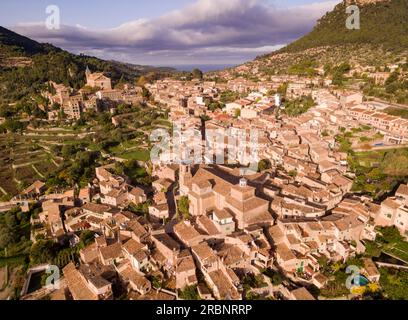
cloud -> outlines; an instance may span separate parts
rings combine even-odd
[[[115,28],[102,30],[98,29],[91,29],[78,25],[74,26],[62,25],[60,30],[48,30],[43,23],[19,24],[12,29],[17,32],[42,42],[49,42],[71,51],[92,54],[105,58],[121,59],[136,63],[164,64],[167,60],[169,64],[188,63],[239,63],[247,59],[251,59],[257,55],[271,51],[298,38],[310,30],[318,19],[327,11],[333,8],[339,1],[333,0],[318,2],[308,5],[297,6],[286,8],[277,8],[264,0],[199,0],[194,3],[156,18],[150,19],[139,19],[125,23]]]

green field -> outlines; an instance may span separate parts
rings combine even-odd
[[[408,264],[408,243],[401,235],[398,229],[394,227],[389,227],[385,228],[377,228],[377,237],[375,241],[366,241],[366,255],[373,257],[379,257],[382,251],[383,252],[404,261]]]
[[[42,141],[37,137],[33,139],[29,137],[16,134],[4,134],[0,136],[0,148],[1,152],[0,165],[0,188],[0,196],[4,196],[4,191],[10,196],[14,196],[25,187],[37,180],[43,180],[50,173],[56,170],[57,166],[53,163],[60,161],[52,153],[41,146],[41,142],[48,147],[50,146],[49,142]],[[50,135],[46,137],[57,143],[59,138]]]
[[[118,157],[121,158],[128,160],[129,160],[148,161],[150,158],[150,152],[147,150],[138,150],[134,151],[121,154],[117,154]]]
[[[351,153],[348,158],[350,167],[356,173],[356,178],[354,182],[353,191],[360,192],[367,192],[374,196],[378,195],[383,192],[387,192],[391,191],[400,183],[408,180],[408,149],[391,149],[389,150],[385,150]]]
[[[396,257],[408,263],[408,242],[399,242],[397,243],[392,245],[385,249],[384,252]]]
[[[35,181],[40,180],[46,182],[48,187],[66,187],[74,184],[85,185],[94,177],[94,167],[102,164],[101,154],[109,155],[127,160],[149,161],[150,157],[150,145],[148,137],[151,130],[159,127],[168,128],[172,126],[162,109],[139,107],[132,110],[119,126],[115,127],[111,122],[112,115],[106,111],[93,115],[85,115],[83,120],[87,125],[86,130],[78,124],[61,127],[61,123],[54,131],[51,123],[37,129],[32,128],[25,130],[23,134],[14,133],[0,135],[0,195],[4,200],[18,194],[23,189]],[[79,137],[78,135],[87,132],[92,132],[92,134]]]
[[[408,107],[407,109],[403,109],[395,108],[390,107],[390,108],[385,109],[384,112],[390,115],[401,117],[407,119],[408,119]]]

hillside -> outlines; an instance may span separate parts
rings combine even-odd
[[[42,44],[13,32],[0,26],[0,103],[12,103],[31,96],[37,92],[43,86],[45,82],[52,80],[58,83],[63,83],[77,89],[81,88],[85,83],[85,74],[86,66],[95,71],[102,71],[108,76],[112,78],[114,85],[121,79],[133,82],[142,75],[149,73],[154,73],[159,74],[173,72],[174,70],[170,68],[157,68],[146,66],[135,65],[112,61],[106,61],[93,57],[82,55],[76,55],[68,52],[49,44]]]
[[[19,56],[32,55],[42,53],[46,53],[52,46],[41,44],[37,42],[26,37],[20,35],[0,26],[0,53],[4,55],[11,56]]]
[[[393,64],[406,59],[408,50],[408,0],[346,0],[336,6],[332,11],[327,13],[319,20],[314,28],[310,33],[279,50],[259,57],[239,67],[225,71],[224,75],[243,76],[256,81],[260,77],[276,74],[295,74],[307,76],[316,74],[316,68],[322,68],[326,66],[335,66],[346,62],[351,65],[372,66],[380,69],[386,65]],[[346,28],[346,20],[349,15],[346,11],[346,6],[357,3],[360,7],[360,30],[350,30]]]
[[[361,25],[359,30],[350,30],[346,28],[346,20],[349,15],[346,12],[346,6],[354,1],[349,1],[343,2],[336,6],[334,10],[328,13],[320,19],[315,27],[310,33],[279,51],[280,52],[296,52],[312,48],[327,46],[334,46],[352,44],[362,45],[362,44],[379,46],[394,51],[400,51],[408,48],[408,0],[404,0],[362,1],[356,1],[360,8]]]

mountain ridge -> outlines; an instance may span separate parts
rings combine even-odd
[[[319,19],[316,25],[311,32],[276,52],[294,52],[317,47],[326,46],[354,44],[366,44],[379,46],[391,50],[408,49],[408,13],[408,0],[347,0],[340,3],[332,10]],[[354,30],[347,29],[346,24],[346,20],[351,15],[346,12],[346,7],[351,4],[363,4],[360,8],[360,29]]]
[[[358,66],[373,66],[379,69],[385,65],[390,65],[407,58],[408,50],[408,0],[344,0],[320,18],[311,32],[280,49],[257,57],[253,60],[236,67],[227,69],[223,71],[210,73],[209,78],[238,76],[257,81],[262,78],[278,74],[316,75],[316,69],[322,69],[328,65],[335,66],[345,63]],[[346,20],[351,15],[346,12],[346,7],[351,4],[357,4],[360,9],[360,30],[347,30],[346,25]],[[300,73],[293,73],[293,69],[303,69]]]
[[[176,69],[163,67],[158,68],[114,61],[109,61],[81,54],[77,55],[69,52],[50,44],[43,44],[0,26],[0,103],[11,103],[36,94],[46,82],[51,81],[58,83],[62,83],[75,89],[81,88],[85,83],[85,71],[87,66],[93,71],[103,72],[112,79],[114,84],[122,80],[131,82],[135,82],[140,76],[149,74],[153,77],[160,75],[172,74]]]

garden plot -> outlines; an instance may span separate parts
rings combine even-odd
[[[31,184],[37,180],[40,180],[42,177],[36,172],[32,166],[24,166],[26,167],[21,167],[15,170],[15,178],[18,182],[22,182],[26,184]]]
[[[6,195],[13,196],[18,194],[21,188],[30,184],[37,180],[44,181],[48,174],[58,168],[59,163],[54,160],[52,152],[42,147],[37,143],[36,139],[34,139],[19,135],[0,135],[0,196]],[[49,137],[55,139],[57,137]],[[49,143],[44,144],[49,145]]]
[[[33,166],[39,173],[41,175],[45,177],[51,172],[52,172],[58,168],[56,164],[55,165],[52,161],[48,161],[46,162],[42,162],[34,164]]]

